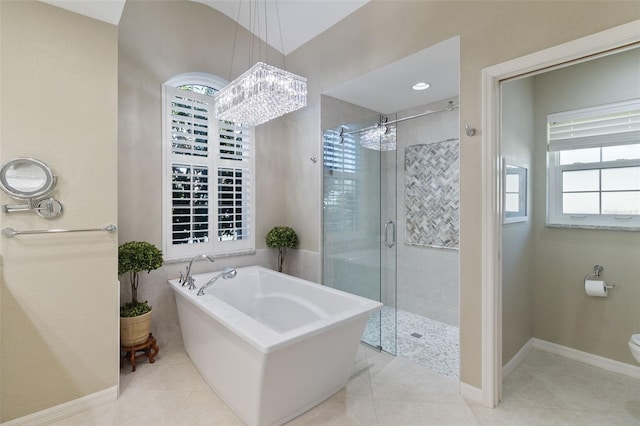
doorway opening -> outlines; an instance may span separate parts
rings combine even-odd
[[[502,261],[503,225],[505,206],[503,198],[503,141],[500,127],[501,107],[501,94],[500,85],[505,81],[521,76],[544,71],[591,59],[595,56],[639,43],[640,37],[637,21],[498,65],[483,70],[483,159],[483,244],[484,248],[482,281],[483,297],[483,329],[482,392],[483,404],[494,408],[500,401],[502,392],[503,344],[503,268]]]

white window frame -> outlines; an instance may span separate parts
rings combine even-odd
[[[207,86],[218,90],[226,85],[226,81],[218,77],[204,73],[186,73],[174,77],[162,85],[162,187],[163,195],[162,230],[163,252],[166,261],[179,261],[203,254],[218,257],[255,252],[255,218],[256,214],[255,201],[255,133],[253,127],[243,127],[243,133],[247,134],[250,141],[247,154],[248,159],[241,162],[220,158],[220,122],[213,117],[213,97],[183,90],[179,93],[188,93],[190,97],[209,104],[209,122],[214,124],[208,133],[219,136],[209,139],[208,157],[189,157],[190,163],[208,168],[208,194],[209,241],[192,244],[172,244],[173,209],[172,202],[172,168],[174,164],[181,163],[180,157],[173,153],[170,127],[171,119],[171,98],[180,86],[193,84]],[[248,174],[248,193],[243,195],[249,203],[244,207],[243,214],[249,217],[244,226],[249,235],[241,240],[228,240],[218,241],[218,170],[227,168],[242,169]]]
[[[528,221],[530,208],[529,203],[530,194],[529,185],[529,174],[530,166],[527,164],[504,159],[502,168],[503,172],[502,178],[504,214],[503,223],[505,224],[525,222]],[[507,175],[514,174],[518,176],[519,186],[519,190],[517,193],[519,197],[519,211],[507,211],[506,207],[507,203],[506,200],[509,193],[507,190]],[[509,169],[515,169],[516,173],[508,173]]]
[[[563,172],[568,171],[591,170],[604,170],[609,169],[640,166],[640,159],[623,159],[612,161],[602,161],[602,150],[599,162],[560,164],[560,152],[572,149],[599,148],[632,144],[640,144],[640,126],[636,117],[632,118],[635,124],[627,126],[625,130],[609,133],[605,132],[591,131],[588,135],[578,130],[569,137],[559,137],[554,135],[551,125],[560,122],[568,123],[574,120],[603,116],[611,112],[622,111],[634,111],[635,115],[640,107],[640,99],[633,100],[551,114],[547,118],[548,139],[547,168],[547,226],[554,227],[567,227],[626,230],[640,231],[640,215],[588,214],[563,214]],[[600,197],[606,192],[599,188]]]

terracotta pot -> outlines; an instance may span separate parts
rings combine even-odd
[[[134,317],[120,317],[120,335],[121,345],[125,347],[130,347],[142,344],[146,341],[149,335],[150,331],[151,318],[152,310],[144,314]]]

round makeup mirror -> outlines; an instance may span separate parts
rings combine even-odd
[[[56,178],[50,168],[44,163],[38,160],[30,158],[18,158],[10,161],[3,165],[0,169],[0,188],[12,197],[20,199],[30,199],[42,197],[52,191],[56,183]]]

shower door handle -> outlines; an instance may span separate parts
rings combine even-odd
[[[395,222],[391,220],[389,220],[385,222],[385,232],[384,243],[386,247],[390,248],[394,247],[394,246],[396,242],[396,229]],[[388,237],[389,235],[389,225],[392,225],[392,239],[390,243]]]

